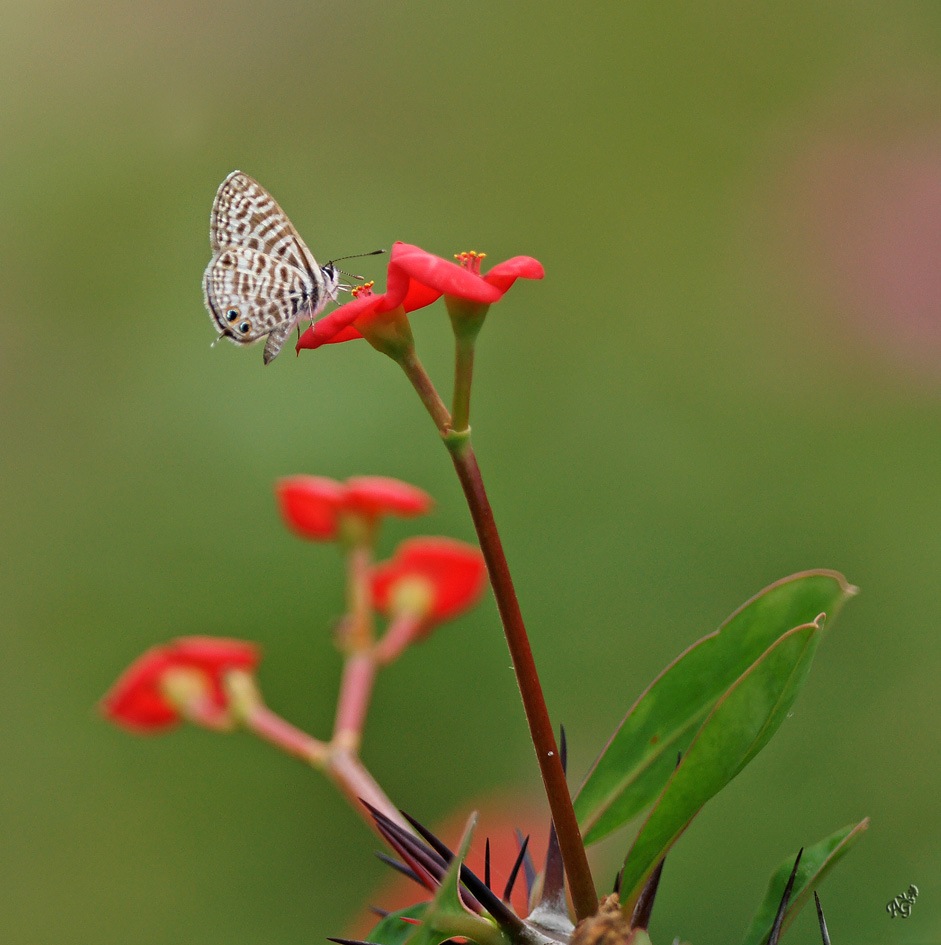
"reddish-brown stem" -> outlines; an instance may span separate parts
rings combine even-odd
[[[450,452],[468,504],[486,562],[505,633],[558,838],[573,903],[578,921],[597,912],[598,899],[568,788],[558,749],[515,590],[499,534],[470,441],[470,428],[459,431],[452,429],[451,417],[413,350],[399,362],[438,428]]]
[[[577,919],[585,918],[597,912],[598,900],[548,712],[509,568],[476,458],[469,439],[460,438],[451,449],[452,459],[467,501],[488,569],[514,667],[560,846]]]
[[[418,394],[423,404],[435,423],[439,431],[443,436],[451,430],[451,416],[448,410],[420,361],[415,350],[411,347],[398,362]]]

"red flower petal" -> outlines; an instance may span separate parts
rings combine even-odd
[[[409,285],[408,290],[401,304],[405,312],[408,313],[430,305],[440,297],[442,293],[436,289],[427,286],[414,280],[409,280]]]
[[[339,482],[325,477],[299,475],[281,479],[276,484],[275,490],[282,516],[290,528],[303,538],[316,541],[332,540],[336,535],[340,508],[344,500],[345,489]]]
[[[431,304],[440,297],[441,292],[411,278],[408,272],[398,265],[399,260],[410,253],[424,253],[424,251],[410,244],[398,241],[393,245],[387,269],[386,291],[382,297],[384,301],[377,312],[389,311],[401,305],[406,314]]]
[[[499,300],[503,293],[498,289],[489,285],[478,275],[454,263],[429,253],[416,246],[397,243],[394,248],[395,260],[390,259],[390,273],[395,266],[421,284],[442,294],[484,304],[489,304]]]
[[[433,501],[427,493],[416,487],[396,479],[376,476],[363,476],[347,479],[343,501],[343,509],[372,517],[387,514],[392,514],[407,518],[427,513],[433,507]]]
[[[419,579],[428,582],[433,591],[429,612],[426,616],[429,625],[453,618],[474,604],[482,594],[486,581],[486,568],[482,554],[477,547],[452,539],[440,537],[425,537],[406,540],[400,545],[392,559],[375,567],[372,580],[372,591],[376,609],[389,616],[394,605],[396,588],[401,582]]]
[[[102,701],[103,711],[109,719],[122,726],[140,732],[151,732],[170,727],[180,720],[179,711],[163,696],[162,683],[167,673],[180,669],[196,670],[205,675],[206,695],[213,707],[221,712],[226,709],[226,696],[223,686],[223,675],[232,670],[254,671],[261,656],[256,645],[247,642],[222,638],[194,637],[177,639],[166,645],[155,647],[145,652],[125,671]]]
[[[500,290],[502,296],[518,278],[535,279],[544,279],[544,268],[538,260],[527,256],[517,256],[496,265],[483,276],[484,281]]]
[[[342,343],[351,340],[363,339],[363,335],[357,328],[351,325],[345,328],[340,331],[327,341],[324,341],[323,344],[333,344]]]
[[[359,333],[350,334],[349,329],[357,319],[373,313],[383,300],[382,296],[364,294],[339,307],[307,329],[301,336],[296,346],[297,352],[304,348],[315,349],[325,344],[336,343],[342,340],[351,340],[356,337],[361,337]],[[345,335],[341,340],[340,335]]]

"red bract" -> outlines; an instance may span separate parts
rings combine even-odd
[[[544,278],[544,269],[537,259],[526,256],[517,256],[496,265],[484,275],[480,275],[480,265],[486,254],[467,252],[457,254],[458,264],[426,252],[418,247],[400,244],[403,248],[396,259],[396,266],[408,277],[432,290],[449,297],[477,303],[491,304],[499,300],[518,278],[539,279]]]
[[[384,514],[407,518],[427,513],[433,505],[431,496],[416,487],[396,479],[375,476],[353,477],[344,484],[324,477],[298,475],[280,480],[276,485],[276,492],[282,514],[289,527],[302,537],[320,542],[337,538],[343,516],[355,516],[366,520],[367,526],[373,526]]]
[[[281,512],[286,523],[299,535],[310,540],[329,541],[336,537],[338,525],[339,512],[344,492],[343,486],[337,481],[323,477],[298,475],[281,479],[276,483],[275,490]]]
[[[351,477],[347,480],[344,501],[344,508],[371,517],[375,517],[385,514],[392,514],[405,518],[426,514],[432,507],[433,501],[429,495],[420,489],[397,479],[374,476]]]
[[[434,624],[451,619],[473,605],[481,596],[486,580],[486,567],[480,550],[474,546],[451,539],[439,537],[424,537],[406,540],[398,548],[393,558],[375,567],[372,578],[372,593],[376,609],[392,618],[409,614],[421,618],[421,631],[419,637],[426,635]]]
[[[107,718],[122,726],[141,733],[155,732],[172,726],[181,720],[180,708],[167,696],[167,687],[176,673],[178,679],[187,673],[203,712],[221,718],[227,714],[228,706],[223,681],[226,673],[238,670],[248,672],[254,671],[260,659],[259,649],[253,643],[223,638],[190,637],[177,639],[166,645],[154,647],[143,654],[125,671],[102,701],[102,708]]]

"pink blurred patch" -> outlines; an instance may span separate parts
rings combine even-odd
[[[882,351],[913,365],[941,371],[941,129],[917,134],[905,129],[891,140],[847,134],[819,136],[792,168],[798,235],[811,254],[808,261],[840,314],[847,319],[852,330]]]

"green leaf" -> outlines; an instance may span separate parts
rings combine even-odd
[[[574,802],[586,845],[599,840],[628,822],[656,799],[676,765],[677,754],[686,750],[705,717],[734,682],[787,630],[813,622],[821,613],[827,613],[829,626],[845,601],[857,591],[839,573],[821,570],[800,573],[783,579],[765,589],[740,608],[719,629],[691,646],[663,671],[634,704],[593,767]]]
[[[785,718],[806,678],[821,635],[822,619],[786,632],[759,657],[719,700],[693,739],[640,830],[625,861],[622,883],[622,899],[630,909],[646,878],[703,805],[737,775],[769,740]]]
[[[786,929],[809,899],[814,889],[870,825],[867,817],[859,823],[842,828],[813,846],[804,849],[797,872],[790,902],[786,910],[782,931]],[[771,878],[763,901],[744,937],[743,945],[763,945],[767,940],[779,906],[785,885],[793,867],[796,854],[780,865]]]
[[[407,908],[393,912],[381,919],[368,935],[365,940],[376,945],[403,945],[409,937],[415,930],[415,924],[403,920],[407,918],[422,919],[428,903],[420,903]]]

